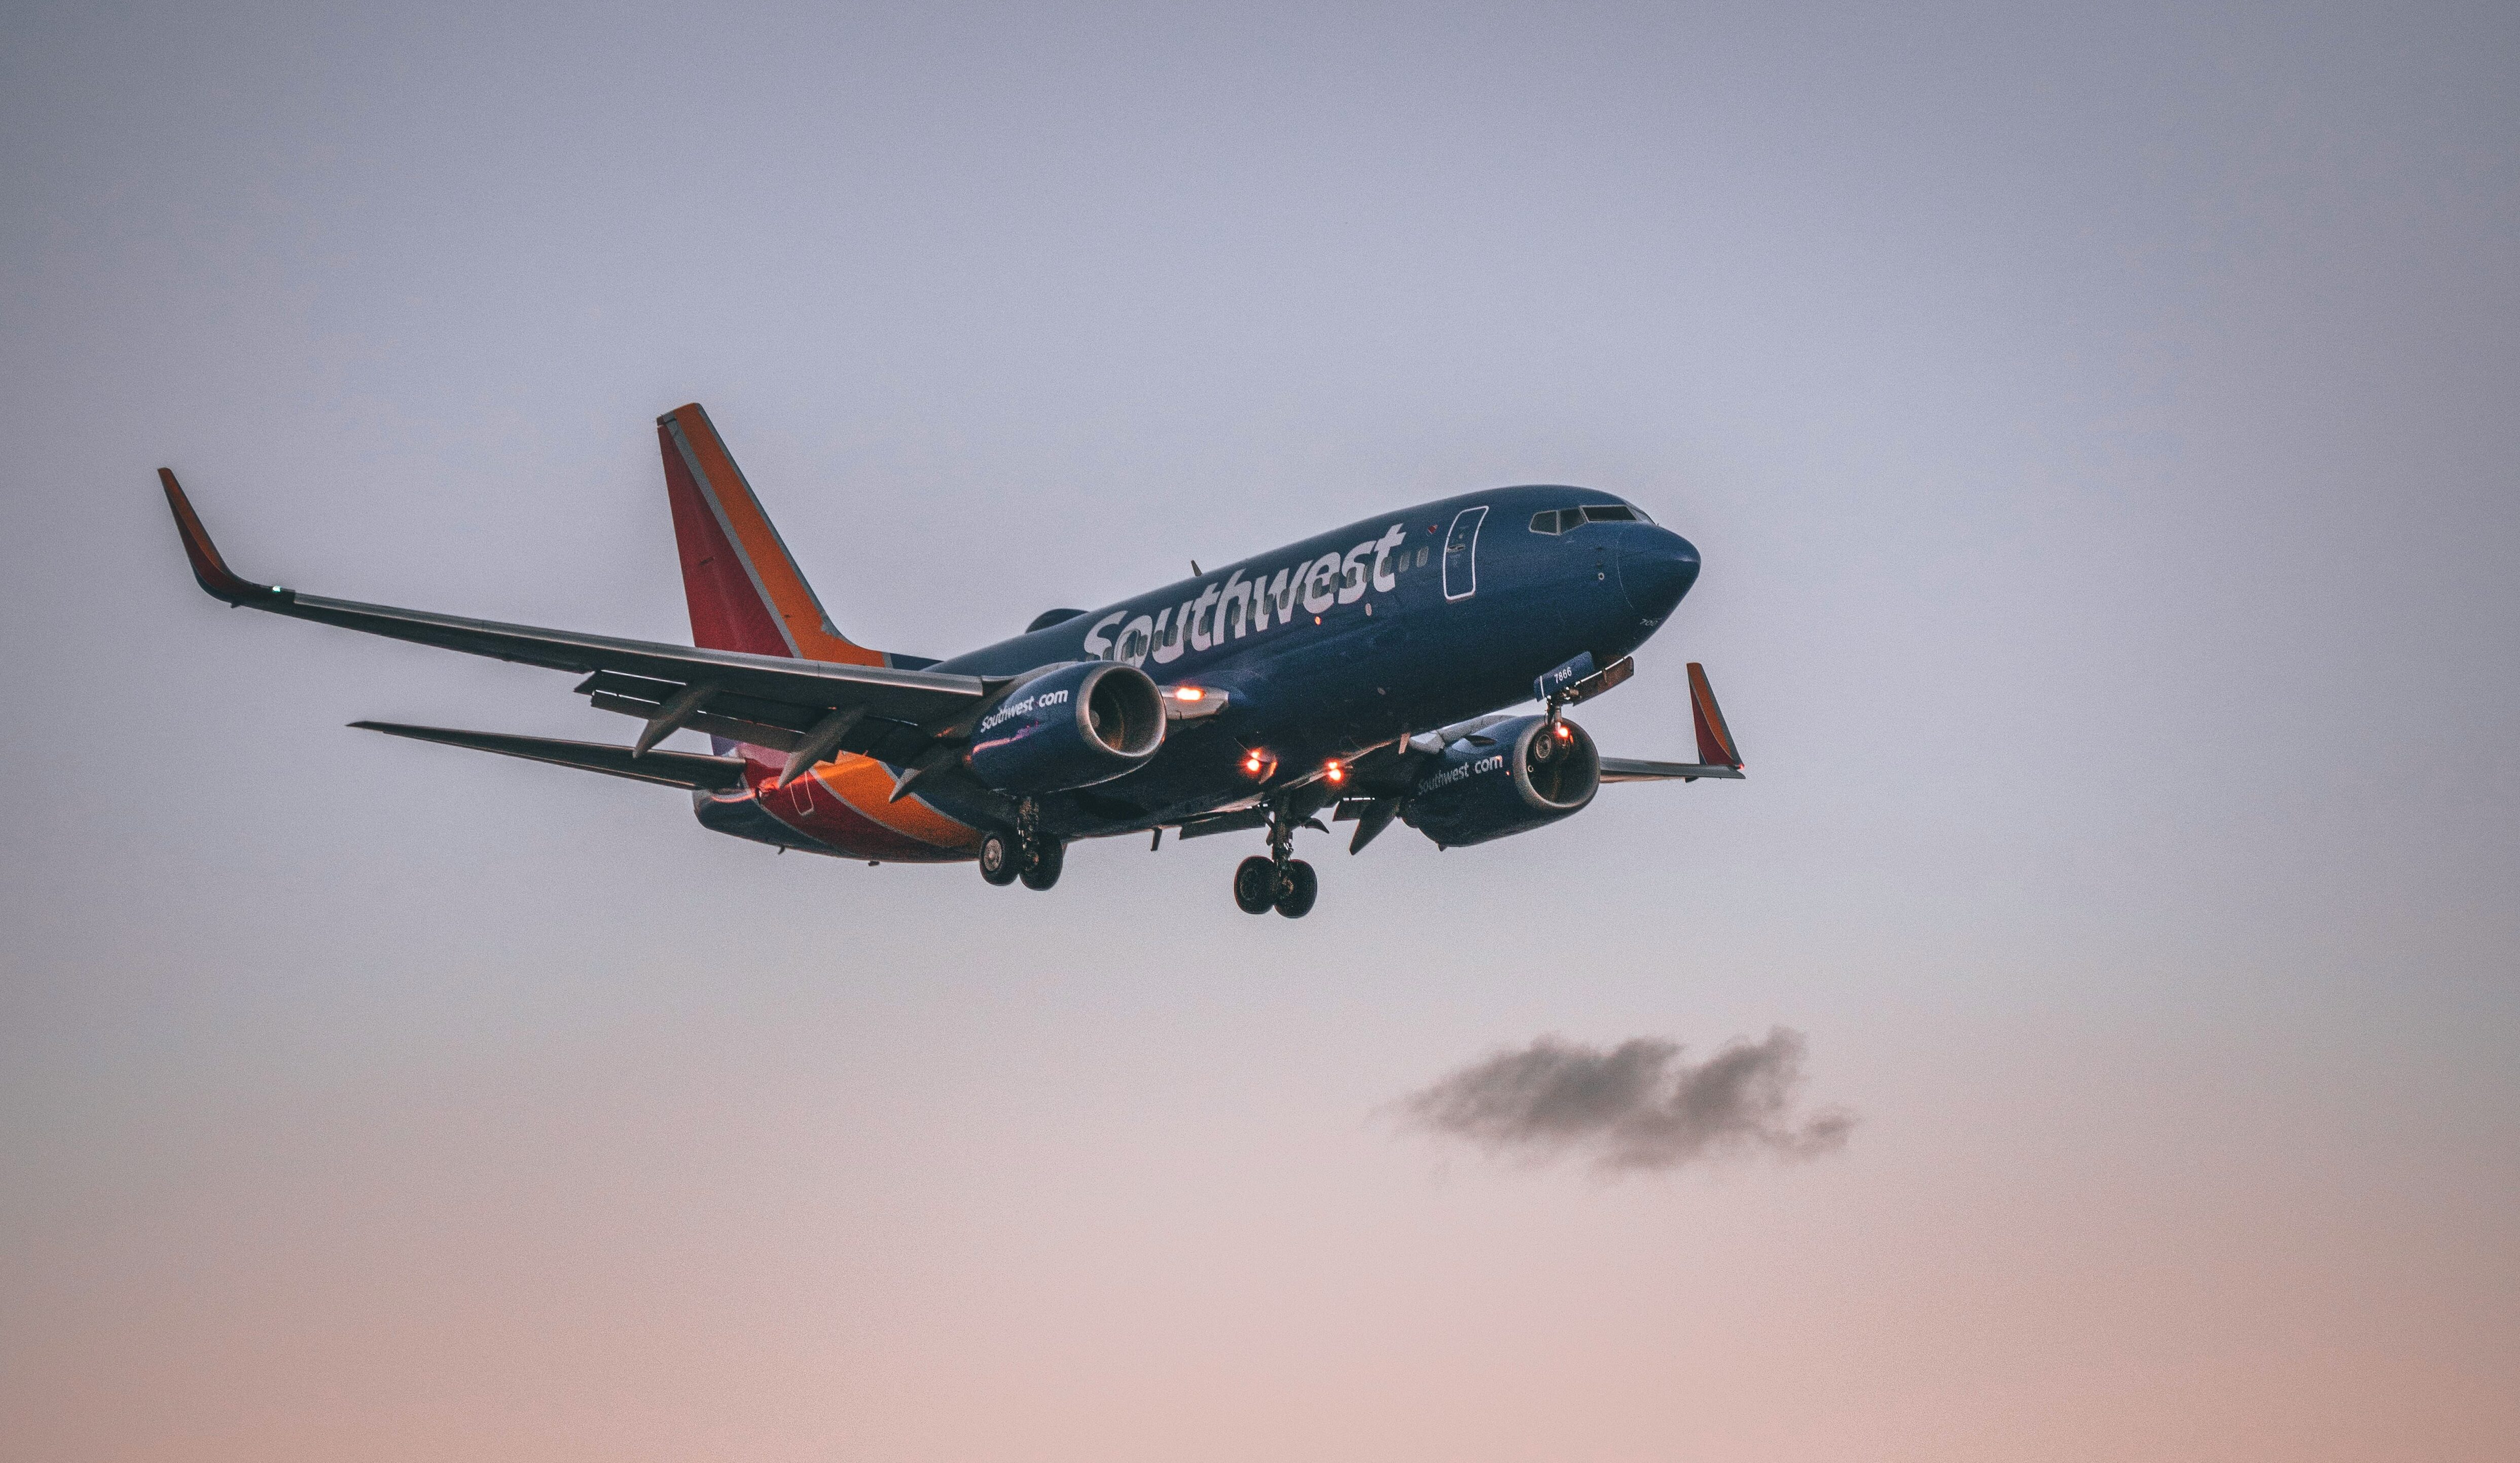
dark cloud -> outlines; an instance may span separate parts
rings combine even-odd
[[[1517,1153],[1542,1161],[1581,1152],[1606,1171],[1668,1170],[1697,1160],[1737,1153],[1767,1153],[1794,1160],[1841,1148],[1856,1120],[1842,1109],[1823,1109],[1798,1121],[1788,1114],[1806,1047],[1801,1034],[1778,1027],[1760,1043],[1734,1042],[1699,1064],[1685,1062],[1679,1042],[1638,1038],[1605,1049],[1545,1036],[1524,1048],[1503,1051],[1455,1072],[1402,1102],[1408,1121],[1428,1130],[1471,1140],[1493,1152]]]

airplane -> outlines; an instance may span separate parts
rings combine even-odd
[[[1353,820],[1352,855],[1399,820],[1445,848],[1471,846],[1554,823],[1587,808],[1602,782],[1742,778],[1744,766],[1701,664],[1687,664],[1698,763],[1607,758],[1563,711],[1631,678],[1634,650],[1665,624],[1699,576],[1697,549],[1619,496],[1567,486],[1514,486],[1403,508],[1192,577],[1093,610],[1049,609],[1014,637],[943,660],[866,648],[836,630],[700,405],[689,404],[656,421],[692,631],[692,646],[525,627],[316,597],[232,573],[170,468],[158,474],[198,584],[218,600],[300,619],[574,674],[592,706],[644,723],[628,746],[361,720],[351,727],[687,789],[703,827],[777,847],[880,864],[975,862],[989,884],[1053,888],[1071,840],[1175,829],[1182,838],[1259,830],[1267,849],[1237,866],[1232,893],[1242,911],[1303,917],[1316,904],[1319,876],[1292,852],[1295,832]],[[684,729],[709,735],[709,755],[659,746]]]

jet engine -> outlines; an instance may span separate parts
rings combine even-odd
[[[1570,816],[1589,805],[1600,783],[1600,760],[1591,736],[1572,722],[1534,715],[1500,723],[1451,743],[1417,779],[1401,808],[1401,819],[1443,847],[1471,845],[1533,829]]]
[[[1081,662],[1058,667],[1021,685],[979,722],[968,755],[968,767],[982,783],[1003,793],[1031,794],[1081,788],[1113,779],[1145,764],[1160,747],[1166,727],[1162,698],[1152,680],[1138,668],[1115,662]]]

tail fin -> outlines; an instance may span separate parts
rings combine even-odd
[[[854,665],[885,666],[892,658],[847,640],[832,623],[700,406],[691,403],[658,419],[660,444],[696,646]]]

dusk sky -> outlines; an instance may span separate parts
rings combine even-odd
[[[2520,8],[2477,6],[330,7],[13,5],[0,18],[0,1456],[10,1463],[1049,1460],[2498,1461],[2520,1452]],[[175,467],[238,571],[317,594],[661,641],[689,638],[652,419],[703,402],[842,631],[876,647],[940,656],[1401,505],[1514,482],[1577,482],[1628,497],[1699,546],[1704,574],[1629,684],[1575,713],[1612,756],[1691,758],[1686,661],[1705,663],[1749,764],[1746,781],[1609,787],[1576,820],[1475,849],[1305,835],[1323,893],[1303,921],[1238,913],[1228,877],[1259,836],[1079,844],[1054,892],[987,888],[973,870],[791,858],[701,830],[678,792],[345,730],[363,718],[628,741],[554,674],[222,608],[190,579],[153,472]],[[1615,1129],[1497,1105],[1498,1085],[1574,1075],[1642,1096]]]

